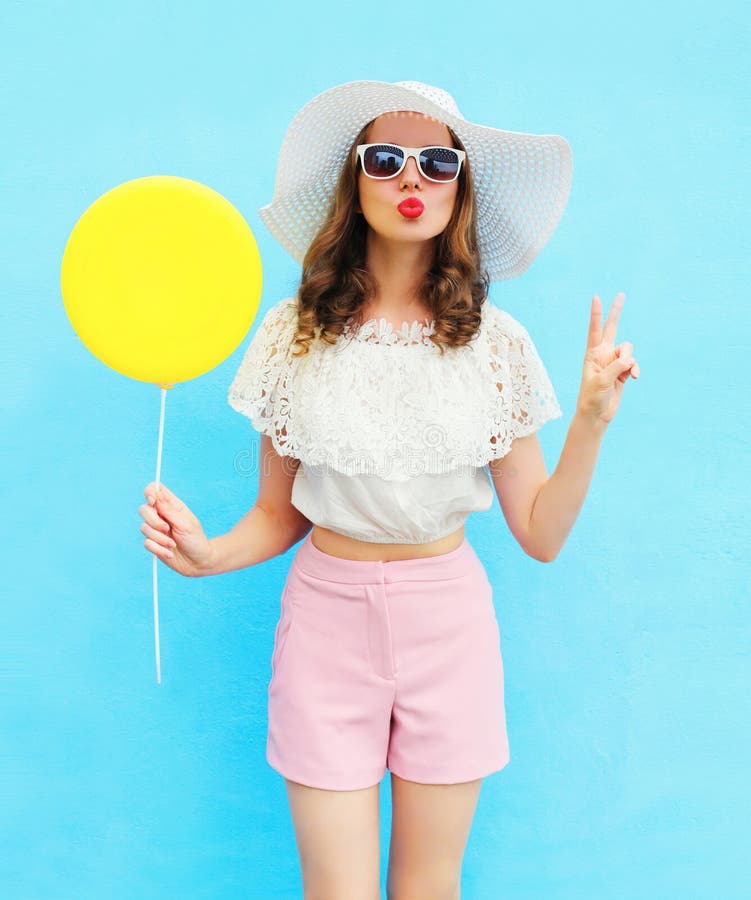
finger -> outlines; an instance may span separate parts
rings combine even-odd
[[[153,527],[163,532],[169,532],[170,524],[160,517],[154,507],[147,504],[144,504],[139,507],[139,512],[144,521],[151,525]]]
[[[186,505],[168,488],[164,484],[160,485],[159,494],[157,500],[169,504],[170,508],[176,511],[183,509]]]
[[[188,508],[170,493],[166,496],[161,497],[157,499],[156,507],[162,517],[166,519],[174,531],[183,532],[189,531],[192,525],[192,520]]]
[[[173,548],[177,546],[176,542],[170,537],[155,529],[146,523],[143,523],[141,527],[141,531],[144,535],[160,545],[164,547]]]
[[[150,505],[153,505],[155,500],[163,499],[169,497],[176,501],[179,499],[175,496],[165,484],[160,482],[157,486],[157,481],[153,481],[148,484],[144,490],[144,493]]]
[[[600,298],[596,295],[594,295],[592,302],[587,343],[587,350],[596,346],[601,342],[601,331],[602,309]]]
[[[607,382],[611,383],[616,380],[619,376],[625,373],[627,378],[629,370],[633,365],[634,361],[632,356],[628,355],[623,357],[616,357],[603,371],[603,375]]]
[[[629,342],[623,341],[616,349],[617,355],[623,358],[633,357],[633,344]]]
[[[603,331],[602,340],[608,343],[615,343],[616,330],[621,311],[625,302],[625,293],[621,292],[617,294],[608,314]]]
[[[151,481],[144,489],[144,495],[149,503],[153,505],[154,498],[160,495],[164,495],[167,490],[166,486],[162,483],[158,483],[155,481]]]
[[[144,542],[145,548],[157,556],[164,559],[170,559],[174,558],[174,554],[169,549],[162,547],[154,541],[148,538]]]
[[[164,520],[154,508],[145,503],[138,507],[138,511],[145,522],[157,531],[161,531],[164,535],[170,531],[170,524]]]

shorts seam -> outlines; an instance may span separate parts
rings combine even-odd
[[[413,582],[424,583],[433,581],[437,583],[459,580],[463,578],[474,577],[474,573],[463,573],[459,575],[446,577],[426,578],[414,578],[408,577],[392,579],[384,583],[393,584],[398,583]],[[359,585],[376,584],[383,583],[379,581],[370,582],[366,581],[349,582],[333,578],[325,578],[312,573],[299,564],[299,570],[305,573],[309,577],[315,580],[335,584],[355,584]]]

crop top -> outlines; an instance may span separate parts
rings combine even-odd
[[[229,405],[250,418],[254,429],[270,436],[277,454],[299,459],[290,501],[309,521],[355,539],[380,543],[426,543],[459,529],[471,512],[490,508],[494,490],[487,462],[507,455],[514,439],[535,432],[545,421],[562,416],[549,376],[526,329],[508,313],[484,300],[480,328],[466,346],[438,348],[429,338],[436,323],[405,322],[397,330],[384,318],[346,326],[333,345],[321,340],[319,325],[305,355],[293,358],[291,345],[297,326],[297,298],[285,298],[270,308],[257,329],[228,391]]]

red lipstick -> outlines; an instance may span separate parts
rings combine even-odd
[[[402,215],[407,218],[416,218],[420,216],[424,210],[424,204],[419,198],[412,196],[402,201],[397,208]]]

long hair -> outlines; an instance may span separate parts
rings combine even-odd
[[[325,219],[304,257],[298,295],[299,306],[297,331],[292,341],[300,347],[294,357],[306,354],[318,328],[323,341],[334,344],[348,321],[359,322],[361,309],[375,294],[375,280],[366,267],[366,239],[368,224],[363,215],[357,213],[359,160],[356,146],[364,141],[371,120],[355,138],[343,166]],[[478,331],[481,320],[481,307],[488,294],[489,280],[487,273],[482,271],[477,239],[476,208],[470,161],[467,155],[462,166],[452,215],[444,231],[435,237],[433,262],[419,289],[420,298],[435,320],[435,329],[430,338],[444,353],[444,346],[458,347],[467,344]],[[454,148],[465,150],[464,145],[449,127]]]

